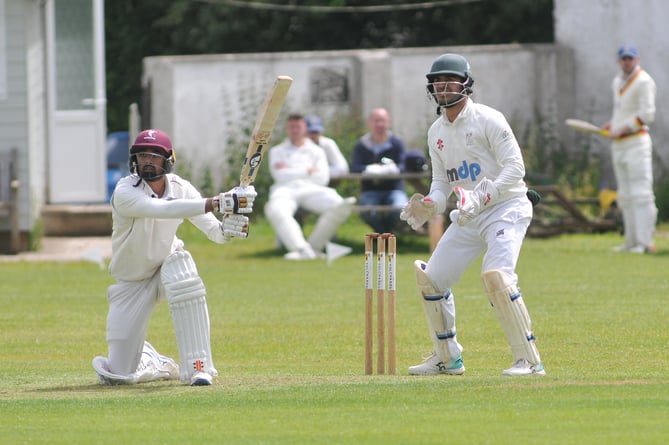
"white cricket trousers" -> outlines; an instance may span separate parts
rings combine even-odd
[[[463,227],[455,223],[450,224],[438,243],[428,262],[425,271],[437,291],[443,294],[449,289],[456,285],[468,266],[483,253],[482,272],[496,269],[506,272],[513,284],[517,286],[517,277],[515,270],[523,241],[533,215],[532,205],[525,195],[498,204],[480,214]]]
[[[107,318],[107,330],[106,335],[108,346],[108,359],[109,371],[115,374],[124,375],[130,375],[135,372],[139,363],[150,318],[157,303],[165,299],[164,290],[161,282],[160,269],[153,276],[145,281],[131,282],[119,282],[108,287],[109,312]]]
[[[655,244],[653,240],[657,218],[657,211],[653,186],[652,155],[652,139],[647,133],[617,141],[612,142],[612,160],[617,183],[617,202],[621,210],[623,217],[625,245],[629,247],[641,246],[646,248]]]
[[[318,185],[304,181],[282,185],[276,185],[272,187],[269,200],[265,205],[264,212],[273,227],[276,234],[288,251],[296,251],[306,248],[310,245],[305,238],[301,227],[294,216],[299,207],[322,216],[328,210],[342,204],[344,200],[335,189],[325,186]],[[336,225],[331,231],[336,231],[339,221]],[[319,244],[325,244],[325,240],[319,240]]]

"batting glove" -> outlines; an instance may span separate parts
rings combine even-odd
[[[214,207],[217,212],[228,215],[233,214],[247,214],[252,212],[253,208],[253,203],[257,194],[253,186],[249,186],[245,187],[236,187],[226,192],[219,194],[218,199],[214,201]]]
[[[224,215],[221,225],[221,229],[225,238],[247,238],[249,229],[249,217],[237,214]]]
[[[461,187],[457,186],[454,189],[457,199],[457,205],[459,212],[456,219],[457,224],[461,226],[465,225],[480,213],[481,211],[490,206],[499,198],[499,192],[494,183],[486,178],[482,178],[484,179],[471,191],[466,190]]]
[[[417,230],[436,214],[436,204],[431,198],[425,197],[421,194],[415,193],[406,204],[400,214],[400,219],[407,222],[413,230]]]

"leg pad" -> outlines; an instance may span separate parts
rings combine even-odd
[[[507,274],[499,270],[493,270],[482,273],[482,281],[491,304],[509,342],[514,358],[514,362],[520,359],[526,359],[531,365],[539,365],[541,361],[535,342],[535,337],[531,329],[531,321],[521,294],[517,287],[512,283]]]
[[[452,359],[456,359],[461,356],[462,346],[457,342],[455,324],[455,307],[452,293],[449,291],[444,295],[437,291],[433,286],[430,279],[425,273],[426,263],[418,260],[414,262],[416,273],[416,279],[418,291],[422,298],[423,306],[427,322],[429,333],[435,348],[435,352],[443,362],[447,363]]]
[[[195,372],[205,372],[213,376],[217,374],[213,364],[210,342],[210,323],[205,295],[206,291],[190,253],[186,251],[176,251],[165,260],[161,270],[161,279],[164,286],[174,325],[180,356],[181,382],[188,383]]]

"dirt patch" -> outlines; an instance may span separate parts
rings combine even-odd
[[[100,264],[103,268],[106,260],[111,259],[111,237],[46,237],[41,240],[41,245],[39,251],[31,252],[22,252],[16,255],[0,255],[0,262],[15,261],[91,261]]]

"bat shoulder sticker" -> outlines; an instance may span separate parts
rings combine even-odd
[[[270,141],[271,135],[293,79],[287,76],[278,76],[259,110],[244,161],[242,167],[240,175],[240,186],[245,187],[251,185],[255,180],[261,163]]]

